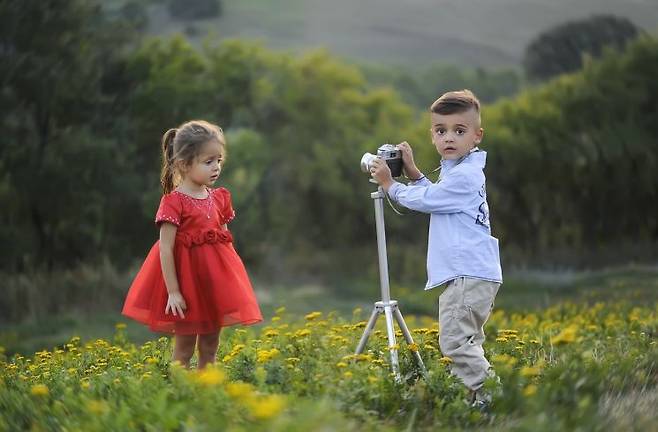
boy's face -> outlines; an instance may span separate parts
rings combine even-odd
[[[450,114],[443,114],[431,113],[431,127],[432,140],[438,152],[443,159],[450,160],[458,159],[468,154],[471,149],[480,144],[483,136],[483,130],[480,126],[479,114],[474,109],[458,113]]]

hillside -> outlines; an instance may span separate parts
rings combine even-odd
[[[193,24],[195,35],[193,39],[200,40],[210,31],[222,38],[253,38],[263,40],[268,47],[294,51],[323,46],[336,54],[351,60],[396,64],[411,62],[418,64],[438,62],[469,66],[506,66],[518,64],[527,43],[539,32],[565,21],[583,18],[596,13],[609,13],[628,18],[640,27],[652,33],[658,31],[658,3],[654,0],[479,0],[457,2],[446,0],[409,0],[405,1],[385,0],[336,0],[329,2],[318,0],[223,0],[224,15],[218,19],[201,20]],[[159,35],[185,31],[190,24],[172,20],[163,5],[151,6],[149,33]]]

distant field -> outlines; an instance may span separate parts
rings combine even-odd
[[[658,305],[658,267],[631,267],[591,272],[519,273],[507,276],[496,298],[496,308],[511,313],[537,311],[567,301],[591,304],[598,301],[627,303],[633,305]],[[126,319],[117,310],[88,314],[82,312],[55,316],[41,322],[0,325],[0,343],[9,353],[18,352],[28,354],[46,348],[62,344],[74,336],[80,336],[83,341],[111,337],[116,322],[126,322],[129,339],[140,343],[158,337],[143,326]],[[256,283],[257,293],[264,317],[267,321],[278,307],[285,306],[291,316],[302,316],[312,311],[335,312],[349,317],[354,309],[360,308],[363,316],[369,314],[375,301],[381,298],[377,280],[351,284],[351,294],[338,294],[325,287],[315,285],[295,286],[266,286]],[[399,301],[401,310],[406,318],[414,315],[435,318],[437,298],[441,290],[423,291],[422,286],[398,285],[392,276],[391,296]],[[235,329],[228,329],[224,334],[231,335]]]
[[[210,31],[222,38],[237,38],[260,39],[271,48],[297,51],[312,48],[323,47],[348,60],[370,61],[393,64],[423,64],[440,62],[468,66],[506,66],[518,64],[527,43],[541,31],[568,20],[583,18],[596,13],[609,13],[628,18],[641,28],[653,33],[658,32],[658,3],[654,0],[478,0],[463,1],[441,0],[335,0],[330,2],[319,0],[223,0],[224,12],[222,18],[199,21],[193,24],[198,32],[197,41]],[[184,32],[187,24],[172,20],[163,6],[151,6],[150,33],[159,35]]]

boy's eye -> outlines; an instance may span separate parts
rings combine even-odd
[[[445,133],[445,129],[443,128],[439,128],[435,130],[436,133],[440,135],[441,135]]]
[[[456,132],[459,135],[463,135],[466,131],[463,129],[457,129]]]

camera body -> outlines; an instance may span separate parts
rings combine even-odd
[[[369,173],[372,166],[372,162],[377,158],[383,159],[386,163],[391,171],[392,177],[400,177],[402,174],[403,161],[402,163],[402,153],[396,146],[389,144],[384,144],[377,149],[377,155],[368,152],[363,155],[360,163],[362,172]]]

